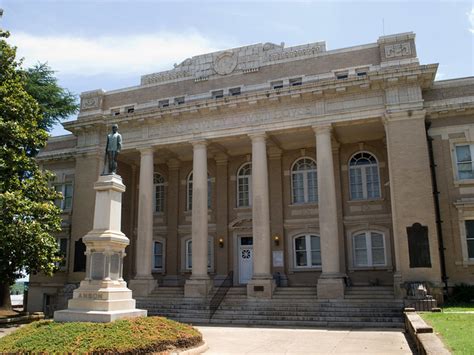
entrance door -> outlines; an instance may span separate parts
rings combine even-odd
[[[249,280],[251,280],[253,273],[253,237],[239,237],[239,246],[238,250],[239,254],[238,258],[239,260],[239,284],[247,284]]]

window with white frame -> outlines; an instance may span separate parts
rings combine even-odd
[[[470,179],[474,179],[474,164],[473,160],[474,154],[474,144],[469,145],[458,145],[455,147],[456,151],[456,157],[457,171],[458,179],[461,180]]]
[[[374,155],[367,152],[358,152],[351,157],[349,164],[349,171],[350,193],[351,200],[358,200],[375,199],[381,197],[380,187],[379,168],[377,160]]]
[[[293,243],[295,266],[296,268],[300,268],[321,267],[321,256],[320,237],[316,235],[312,234],[305,234],[293,238]]]
[[[317,170],[316,163],[313,159],[305,157],[298,160],[293,164],[291,178],[293,203],[297,204],[308,203],[315,203],[318,201],[317,186]]]
[[[59,270],[63,271],[67,269],[67,265],[68,245],[68,238],[66,237],[59,237],[58,239],[57,237],[58,251],[58,255],[61,259],[56,265]]]
[[[385,241],[385,237],[383,233],[376,231],[366,231],[362,232],[359,232],[353,235],[352,239],[354,267],[386,266],[387,262]]]
[[[158,271],[162,271],[164,268],[164,245],[162,242],[158,241],[154,241],[153,244],[153,270]]]
[[[66,182],[62,183],[54,184],[54,187],[56,191],[61,193],[63,197],[63,199],[58,199],[55,201],[55,205],[63,210],[69,210],[72,208],[73,188],[73,182]]]
[[[252,176],[252,167],[251,163],[246,163],[242,165],[237,174],[237,207],[247,207],[251,206],[252,192],[252,186],[251,182]]]
[[[465,222],[466,234],[468,256],[468,258],[474,260],[474,220],[466,220]]]
[[[192,172],[188,175],[187,184],[187,208],[188,210],[192,210],[192,204],[193,176],[193,172]],[[209,210],[211,208],[212,200],[212,185],[211,178],[208,174],[208,206]]]
[[[160,174],[158,173],[154,173],[153,183],[154,183],[154,197],[155,212],[159,213],[163,213],[164,211],[165,199],[165,181],[164,177]]]
[[[186,250],[185,259],[185,265],[186,269],[191,270],[192,268],[192,240],[190,239],[185,242],[185,252]],[[208,270],[212,268],[212,257],[213,251],[212,244],[212,240],[210,237],[208,240],[208,260],[207,267],[208,265]]]

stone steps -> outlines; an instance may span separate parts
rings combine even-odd
[[[248,299],[245,287],[230,288],[226,296],[210,320],[210,314],[209,299],[205,301],[198,299],[185,299],[181,288],[157,288],[149,297],[137,298],[137,307],[147,309],[150,315],[159,315],[180,321],[195,324],[223,324],[227,325],[312,327],[369,328],[403,328],[402,313],[403,303],[390,295],[389,290],[377,289],[372,294],[384,296],[380,298],[374,297],[369,298],[370,289],[352,289],[348,298],[339,300],[318,300],[316,288],[312,287],[296,287],[276,288],[273,299]]]

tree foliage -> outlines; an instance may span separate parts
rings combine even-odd
[[[39,103],[42,116],[39,126],[44,129],[50,131],[54,124],[59,123],[61,119],[64,119],[78,111],[77,99],[75,95],[67,90],[59,86],[53,70],[45,63],[40,63],[24,71],[25,77],[25,90]]]
[[[46,112],[27,91],[27,82],[24,72],[20,67],[21,62],[16,60],[16,49],[8,45],[5,40],[9,34],[0,30],[0,229],[0,307],[9,308],[9,301],[8,289],[23,272],[30,274],[40,272],[51,274],[55,269],[55,263],[59,260],[57,243],[52,234],[60,230],[61,221],[59,208],[54,205],[54,200],[61,197],[49,184],[52,174],[40,169],[34,157],[41,148],[45,146],[48,136],[45,126],[43,112]]]

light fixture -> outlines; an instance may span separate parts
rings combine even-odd
[[[221,236],[218,241],[220,249],[221,248],[225,247],[224,246],[224,240]]]
[[[279,246],[280,238],[281,237],[277,234],[276,233],[273,237],[275,246]]]

